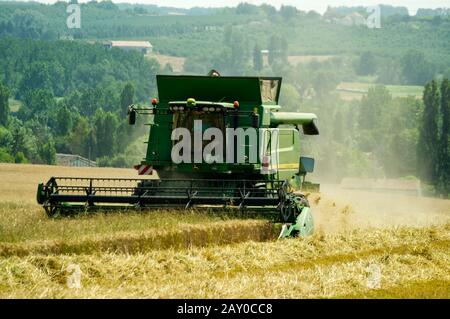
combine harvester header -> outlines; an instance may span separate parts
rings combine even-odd
[[[145,158],[135,167],[140,175],[148,175],[156,171],[160,179],[75,178],[52,177],[46,184],[39,184],[37,198],[50,216],[82,210],[103,209],[146,209],[166,207],[197,208],[209,208],[226,207],[246,213],[266,214],[273,217],[274,221],[284,223],[280,236],[307,235],[313,233],[313,222],[307,199],[300,191],[318,191],[319,186],[305,181],[306,174],[314,170],[314,159],[300,156],[301,131],[308,135],[317,135],[316,115],[309,113],[281,112],[278,103],[282,79],[277,77],[223,77],[213,70],[209,76],[175,76],[157,75],[158,99],[153,98],[151,107],[130,106],[128,112],[129,124],[135,124],[137,115],[150,115],[148,146]]]

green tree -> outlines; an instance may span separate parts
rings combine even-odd
[[[230,69],[231,72],[237,74],[242,74],[247,62],[250,58],[250,53],[248,49],[247,42],[248,42],[246,37],[243,33],[239,32],[233,32],[232,37],[232,44],[230,47],[231,51]]]
[[[272,18],[276,16],[277,14],[277,9],[273,6],[266,4],[262,4],[261,3],[260,8],[264,13],[264,14],[270,18]]]
[[[387,123],[383,127],[384,134],[383,143],[378,144],[385,144],[384,151],[379,158],[382,164],[384,172],[391,177],[400,177],[404,176],[417,175],[417,155],[416,157],[418,135],[419,111],[423,104],[411,96],[406,98],[397,98],[393,99],[392,103],[385,108],[386,115],[383,121]]]
[[[378,85],[373,87],[369,88],[367,95],[363,96],[361,103],[361,107],[358,121],[360,129],[365,129],[372,130],[380,127],[383,123],[383,112],[392,101],[392,97],[389,91],[385,86]]]
[[[404,83],[402,72],[402,68],[398,61],[388,58],[386,58],[381,61],[377,63],[377,71],[376,71],[378,83],[382,83],[386,85],[389,84],[400,84]]]
[[[439,149],[437,169],[438,169],[437,175],[438,181],[438,190],[441,195],[448,196],[450,193],[450,149],[449,145],[450,133],[450,82],[448,79],[444,79],[441,84],[441,99],[440,112],[442,121],[439,139]]]
[[[83,156],[88,157],[90,152],[90,149],[94,143],[89,124],[86,118],[81,117],[75,125],[70,137],[70,146],[72,154],[75,154]]]
[[[414,85],[422,85],[433,78],[434,72],[434,66],[426,60],[425,56],[423,53],[415,51],[410,51],[402,58],[400,62],[402,70],[403,75],[407,84]]]
[[[247,3],[239,3],[236,8],[235,10],[236,14],[243,14],[247,15],[258,14],[259,8],[255,5],[254,5]]]
[[[28,161],[26,157],[23,152],[18,152],[15,157],[14,159],[15,163],[28,163]]]
[[[436,166],[437,160],[438,134],[438,117],[440,100],[438,86],[436,81],[433,80],[426,84],[423,97],[424,107],[419,135],[417,154],[419,175],[424,181],[429,182],[434,185],[436,184],[437,171]]]
[[[268,59],[270,65],[273,65],[277,58],[280,51],[280,40],[278,36],[274,35],[272,35],[269,40],[269,44],[268,49],[269,50]]]
[[[277,62],[281,61],[281,62],[285,63],[287,62],[288,54],[288,42],[285,38],[275,34],[270,37],[269,42],[268,48],[269,52],[268,61],[269,59],[269,64],[272,65]]]
[[[12,26],[12,33],[16,36],[26,38],[38,38],[44,35],[48,28],[48,24],[43,14],[34,10],[15,10],[15,12],[11,18]]]
[[[14,157],[10,155],[7,149],[2,147],[0,147],[0,163],[13,163],[14,161]]]
[[[109,112],[105,112],[101,109],[98,109],[94,117],[94,130],[95,134],[96,146],[95,157],[110,156],[115,154],[117,139],[117,133],[119,125],[119,121],[117,117],[114,113]]]
[[[0,126],[0,147],[4,147],[9,149],[13,143],[13,138],[11,133],[9,129],[5,127]]]
[[[10,93],[8,88],[0,82],[0,125],[6,126],[7,125],[10,111],[9,106],[9,95]]]
[[[360,57],[357,64],[356,68],[356,72],[360,75],[370,75],[374,74],[377,69],[377,62],[375,57],[373,53],[369,52],[364,52]]]
[[[333,90],[338,86],[339,80],[335,73],[331,71],[325,70],[320,70],[313,74],[312,85],[313,88],[319,98],[322,98],[328,95]]]
[[[260,46],[257,44],[256,44],[253,51],[253,67],[255,71],[261,71],[263,67],[263,59]]]
[[[224,36],[223,41],[224,39],[224,45],[227,46],[231,46],[232,44],[232,38],[233,30],[232,25],[229,24],[225,26],[224,32]]]
[[[55,105],[55,101],[54,97],[52,93],[49,89],[35,89],[27,91],[27,92],[24,98],[24,102],[18,113],[18,117],[23,120],[28,120],[37,117],[43,117],[43,120],[46,121],[48,116],[48,111],[54,109]]]
[[[33,62],[25,73],[20,85],[18,93],[19,93],[19,97],[24,97],[26,93],[30,90],[41,89],[45,88],[50,89],[52,87],[49,73],[49,69],[47,63],[43,62]]]
[[[62,136],[66,135],[71,131],[73,123],[72,114],[72,113],[67,106],[63,105],[63,106],[59,108],[56,114],[56,127],[55,129],[57,134]]]
[[[80,99],[79,110],[82,115],[90,117],[94,115],[96,110],[100,107],[101,107],[102,95],[102,94],[101,90],[92,88],[88,88],[82,92]]]
[[[38,147],[39,143],[33,133],[29,128],[25,127],[21,121],[15,118],[10,125],[11,128],[12,142],[10,146],[10,152],[12,156],[16,157],[19,153],[23,153],[26,157],[32,161],[39,160]]]
[[[287,63],[288,61],[288,41],[285,39],[287,38],[282,37],[280,40],[280,56],[279,54],[280,59],[283,63]]]
[[[63,96],[65,92],[66,87],[64,69],[61,64],[57,61],[56,61],[51,64],[50,64],[48,69],[51,85],[51,87],[56,97],[57,96]]]
[[[286,20],[290,20],[296,16],[298,11],[296,7],[292,6],[285,5],[281,5],[280,10],[280,15]]]
[[[49,164],[50,165],[55,164],[56,156],[55,144],[54,144],[53,140],[50,140],[40,145],[39,149],[39,153],[40,157],[45,164]]]
[[[297,112],[299,110],[300,102],[300,95],[294,86],[290,84],[283,84],[283,87],[280,93],[280,105],[282,105],[284,110]]]
[[[124,116],[126,115],[128,108],[129,105],[133,104],[135,91],[134,87],[132,83],[127,83],[122,91],[121,95],[120,96],[120,113]]]
[[[368,94],[361,99],[359,112],[357,120],[358,123],[357,136],[356,140],[359,150],[370,154],[373,163],[377,166],[382,167],[387,151],[389,147],[386,134],[388,126],[388,122],[386,119],[389,117],[388,112],[392,103],[392,98],[390,93],[385,86],[376,86],[369,88]]]

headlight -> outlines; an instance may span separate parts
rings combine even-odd
[[[209,107],[209,111],[212,112],[216,111],[215,110],[215,108],[213,107]]]
[[[209,111],[208,110],[208,107],[204,107],[201,109],[205,112]]]

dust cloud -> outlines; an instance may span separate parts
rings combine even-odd
[[[386,228],[398,226],[407,226],[420,227],[434,225],[445,224],[450,222],[450,200],[397,194],[393,193],[380,193],[376,192],[342,189],[335,185],[321,185],[321,193],[312,193],[308,196],[313,212],[317,229],[329,233],[342,232],[356,229],[373,228]]]

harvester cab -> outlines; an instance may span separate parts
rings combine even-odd
[[[75,179],[71,185],[67,185],[67,179],[54,177],[38,187],[38,200],[50,215],[79,208],[85,209],[102,208],[148,208],[166,206],[188,208],[194,206],[224,206],[248,213],[266,213],[284,224],[280,236],[307,235],[313,233],[313,218],[304,191],[318,191],[319,185],[305,181],[305,176],[314,170],[314,159],[300,156],[300,127],[305,135],[317,135],[316,115],[309,113],[283,112],[278,104],[282,79],[277,77],[223,77],[216,73],[206,76],[179,76],[157,75],[158,99],[153,98],[151,107],[130,106],[128,111],[129,123],[134,125],[137,114],[150,114],[148,145],[146,155],[142,162],[135,167],[140,175],[151,175],[157,172],[158,178],[124,179],[105,178]],[[101,182],[115,185],[99,186]]]

